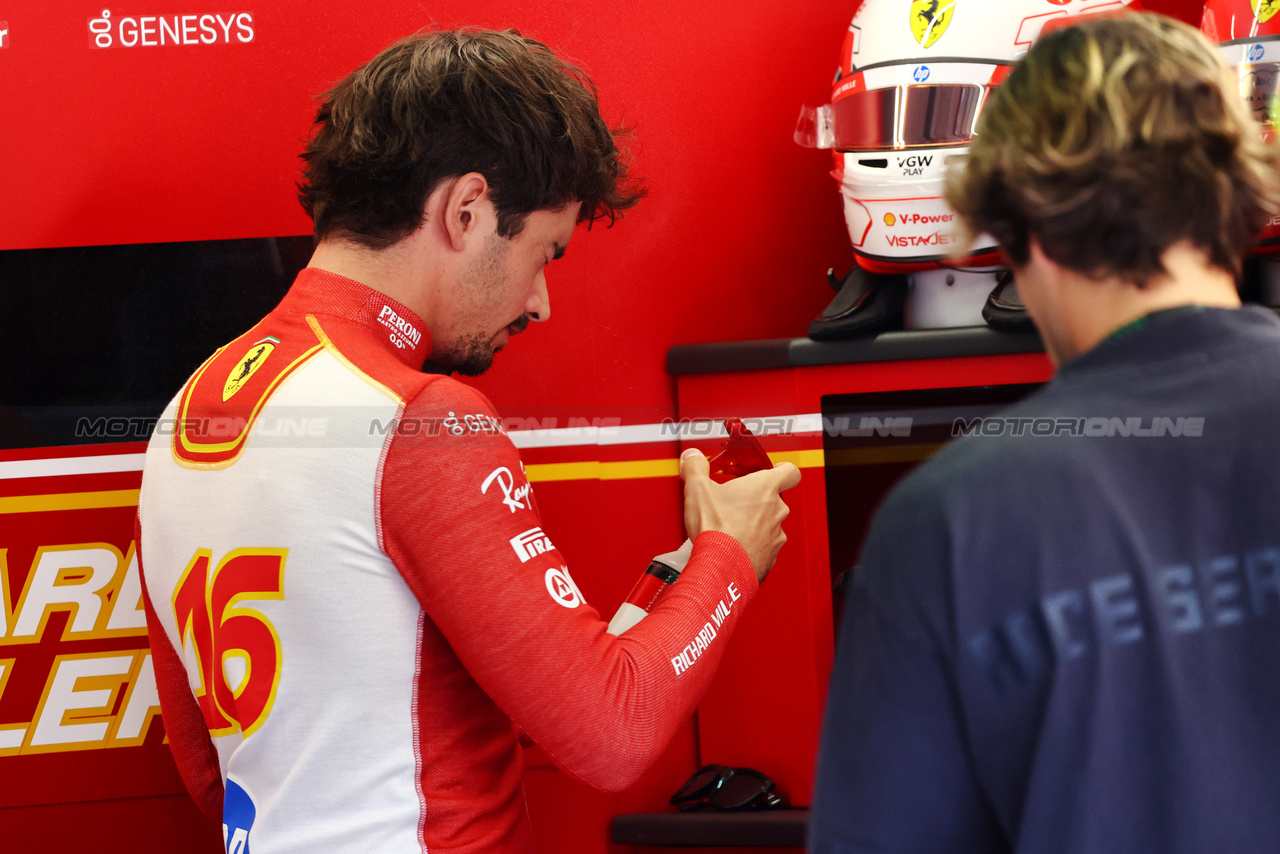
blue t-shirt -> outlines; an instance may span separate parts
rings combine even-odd
[[[1042,391],[971,430],[903,480],[886,499],[872,524],[844,611],[820,752],[810,831],[812,852],[1160,852],[1280,852],[1280,321],[1268,310],[1185,309],[1151,316],[1141,327],[1111,338],[1066,365]]]

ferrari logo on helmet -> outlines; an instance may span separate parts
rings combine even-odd
[[[1259,23],[1266,23],[1280,11],[1280,0],[1250,0],[1250,4]]]
[[[925,48],[932,46],[946,31],[952,19],[955,0],[913,0],[911,8],[911,24],[916,40]],[[1253,0],[1253,2],[1280,3],[1280,0]]]

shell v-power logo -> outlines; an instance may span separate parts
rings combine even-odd
[[[247,12],[225,12],[177,15],[148,15],[126,14],[103,8],[99,16],[88,21],[90,47],[102,49],[120,47],[203,46],[252,43],[255,37],[253,13]]]

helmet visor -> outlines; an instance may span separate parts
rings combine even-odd
[[[1239,90],[1255,119],[1267,130],[1273,130],[1280,110],[1280,100],[1277,96],[1277,85],[1280,81],[1280,63],[1258,63],[1237,66],[1234,70],[1239,84]]]
[[[974,135],[974,127],[991,87],[978,84],[944,84],[900,86],[852,92],[832,103],[835,149],[849,151],[894,150],[917,147],[934,147],[966,144]]]

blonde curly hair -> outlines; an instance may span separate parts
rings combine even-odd
[[[1242,258],[1270,214],[1280,209],[1280,159],[1275,146],[1268,145],[1214,46],[1192,27],[1155,13],[1132,13],[1093,19],[1044,35],[993,94],[981,117],[965,165],[949,175],[944,195],[973,233],[990,233],[1015,267],[1026,263],[1033,237],[1052,261],[1093,278],[1117,276],[1142,286],[1164,269],[1160,258],[1171,245],[1185,240],[1204,252],[1212,265],[1238,275]]]

